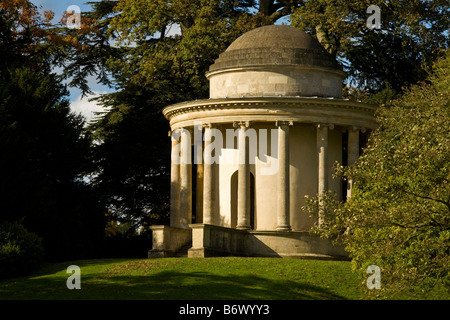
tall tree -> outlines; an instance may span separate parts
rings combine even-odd
[[[92,246],[94,242],[103,236],[103,220],[104,210],[95,198],[91,188],[84,182],[83,177],[89,163],[90,140],[83,127],[84,120],[70,111],[66,88],[51,70],[57,56],[54,52],[58,50],[57,45],[44,41],[53,35],[39,15],[35,6],[27,1],[5,1],[0,4],[0,50],[5,51],[0,64],[0,197],[2,205],[0,221],[20,221],[29,229],[43,238],[48,257],[53,258],[76,258]]]

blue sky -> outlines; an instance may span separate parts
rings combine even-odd
[[[82,11],[88,11],[91,7],[86,3],[89,1],[81,0],[31,0],[31,2],[39,7],[42,7],[42,11],[49,10],[55,12],[55,20],[59,21],[64,11],[71,5],[75,5],[79,6]],[[98,2],[95,0],[91,0],[88,2]]]

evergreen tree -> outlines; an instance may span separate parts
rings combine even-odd
[[[72,258],[79,257],[94,251],[92,247],[102,238],[104,231],[104,209],[96,198],[92,188],[84,182],[84,173],[89,171],[91,141],[84,128],[84,121],[82,117],[71,112],[66,88],[52,71],[50,48],[51,44],[40,41],[48,34],[44,26],[39,23],[39,16],[35,7],[27,1],[3,3],[0,7],[0,47],[4,54],[0,63],[0,199],[2,206],[0,221],[19,221],[30,231],[37,233],[43,240],[48,257],[53,259]]]

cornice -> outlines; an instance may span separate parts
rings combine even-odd
[[[253,71],[259,71],[257,72],[266,71],[280,72],[283,71],[292,71],[303,72],[308,71],[313,72],[317,72],[317,71],[334,74],[344,78],[346,77],[346,73],[344,71],[334,68],[321,66],[311,65],[285,64],[266,64],[264,65],[252,65],[238,66],[219,68],[206,72],[207,79],[211,79],[213,76],[224,73],[233,73]]]
[[[236,121],[253,121],[257,122],[290,121],[297,123],[316,123],[321,122],[347,126],[351,125],[372,128],[377,126],[375,114],[377,106],[343,99],[310,97],[245,97],[241,98],[207,99],[184,102],[168,106],[161,111],[170,122],[172,128],[192,126],[195,121],[220,124],[229,123]]]
[[[323,107],[332,107],[336,108],[370,113],[374,113],[377,108],[377,106],[360,102],[341,99],[329,98],[307,97],[260,97],[256,98],[250,97],[244,97],[241,98],[207,99],[183,102],[167,106],[162,111],[165,117],[169,120],[176,115],[185,113],[223,109],[261,109],[269,109],[292,108]]]

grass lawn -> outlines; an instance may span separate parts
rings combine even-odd
[[[351,271],[349,262],[269,258],[250,258],[228,257],[226,258],[191,258],[82,260],[47,265],[35,273],[29,276],[0,281],[0,299],[161,299],[206,300],[229,299],[277,299],[281,300],[324,299],[365,299],[363,279]],[[71,275],[65,272],[69,265],[78,265],[81,269],[81,290],[68,290],[65,281]],[[450,299],[449,295],[444,289],[437,289],[425,295],[418,293],[404,293],[394,298],[407,299]]]

